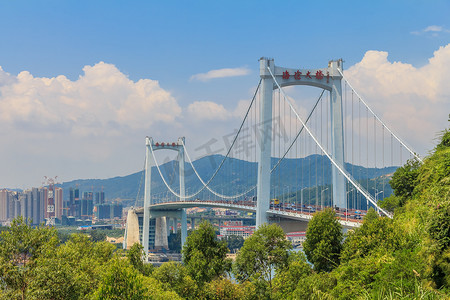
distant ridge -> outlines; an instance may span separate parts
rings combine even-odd
[[[103,188],[107,201],[121,201],[125,206],[134,205],[141,184],[139,199],[143,197],[143,170],[129,175],[103,179],[79,179],[58,184],[64,189],[64,200],[69,198],[69,189],[78,186],[81,193],[91,191],[98,192]],[[327,173],[331,166],[326,156],[312,155],[306,158],[290,159],[285,159],[279,166],[283,171],[278,181],[292,189],[298,189],[315,185],[317,181],[322,184],[329,184],[331,180],[329,176],[322,179],[322,174]],[[223,171],[219,172],[212,184],[217,190],[226,193],[231,193],[231,189],[235,190],[244,189],[256,181],[256,174],[241,170],[251,167],[256,170],[256,163],[231,159],[224,164]],[[368,169],[358,166],[347,165],[347,169],[357,180],[370,179],[392,174],[398,167],[372,168]],[[192,162],[203,180],[208,180],[223,159],[223,155],[210,155]],[[178,175],[172,171],[178,169],[177,162],[171,161],[161,166],[162,173],[169,169],[171,176],[165,176],[166,181],[178,188]],[[197,190],[201,187],[201,183],[193,173],[187,163],[185,185],[192,190]],[[152,188],[155,193],[165,192],[167,190],[157,171],[156,167],[152,167]],[[229,176],[232,166],[237,163],[244,167],[233,170],[233,177]],[[303,178],[300,178],[298,169],[299,165],[303,167]],[[272,166],[276,163],[278,159],[272,158]]]

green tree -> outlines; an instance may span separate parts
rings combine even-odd
[[[331,290],[335,287],[337,282],[331,273],[325,273],[314,273],[310,276],[307,276],[300,279],[296,289],[292,294],[292,299],[334,299],[331,295]]]
[[[396,196],[392,194],[390,196],[378,201],[380,207],[390,212],[394,212],[396,208],[400,207],[402,202],[403,202],[401,198]]]
[[[341,260],[345,262],[355,258],[368,256],[373,252],[386,252],[391,253],[397,250],[409,247],[418,242],[412,236],[407,234],[400,226],[396,226],[393,219],[377,216],[375,212],[370,209],[368,214],[367,214],[361,227],[355,229],[349,232],[344,242],[341,254]]]
[[[246,239],[243,246],[238,253],[234,266],[234,272],[236,279],[242,283],[249,280],[254,283],[258,294],[263,297],[270,297],[273,271],[279,271],[286,268],[288,265],[289,252],[292,247],[291,243],[287,240],[283,231],[277,224],[264,224],[256,230],[252,236]]]
[[[309,261],[313,264],[316,271],[323,271],[328,272],[330,271],[339,265],[339,259],[342,246],[343,234],[341,225],[338,221],[335,213],[333,209],[328,208],[323,211],[316,213],[309,223],[306,233],[306,239],[302,246]]]
[[[274,296],[275,299],[287,299],[293,292],[296,288],[299,281],[303,278],[311,275],[312,271],[311,267],[308,263],[305,256],[302,252],[292,252],[289,256],[289,260],[288,267],[284,269],[277,273],[273,280],[273,284]]]
[[[121,299],[138,300],[142,300],[147,291],[143,284],[143,276],[128,263],[128,261],[122,259],[116,258],[109,263],[106,271],[103,275],[99,286],[94,296],[94,299],[123,300]]]
[[[21,216],[13,220],[9,229],[0,233],[0,277],[2,280],[3,297],[10,299],[25,299],[27,294],[29,285],[32,280],[32,274],[35,267],[37,259],[48,249],[54,250],[57,246],[58,240],[56,231],[52,228],[48,227],[40,226],[33,228],[27,224]]]
[[[153,269],[154,269],[152,264],[148,263],[144,263],[144,259],[145,255],[142,244],[136,243],[128,250],[127,255],[127,257],[132,266],[142,274],[146,276],[148,276],[152,273]]]
[[[102,230],[98,229],[92,229],[94,230],[90,230],[89,234],[92,240],[92,241],[96,242],[105,241],[106,239],[106,232]]]
[[[174,291],[171,289],[167,289],[165,284],[162,283],[156,279],[152,277],[144,277],[143,280],[143,284],[146,289],[146,292],[144,296],[144,299],[160,300],[168,300],[166,299],[175,300],[182,300],[183,298]]]
[[[245,297],[244,290],[237,284],[232,282],[226,278],[217,278],[206,284],[205,290],[201,298],[207,299],[214,300],[229,300],[244,299]]]
[[[405,165],[397,169],[393,175],[389,183],[393,190],[396,197],[398,197],[398,205],[403,206],[408,198],[412,196],[415,187],[417,183],[417,180],[419,175],[419,171],[421,164],[417,159],[412,159],[407,161]]]
[[[235,250],[239,250],[243,245],[244,243],[244,239],[242,236],[230,235],[232,236],[227,236],[224,240],[226,241],[227,245],[227,246],[231,251]]]
[[[87,235],[81,234],[72,234],[70,238],[66,243],[61,245],[55,250],[49,249],[36,260],[36,266],[33,271],[33,279],[30,285],[30,293],[31,299],[88,299],[96,290],[99,284],[103,270],[106,268],[114,254],[115,246],[105,242],[93,242]]]
[[[152,277],[161,282],[166,290],[172,290],[182,297],[187,298],[192,298],[198,294],[198,288],[196,283],[188,273],[187,269],[181,264],[174,261],[163,263],[160,267],[156,268],[152,274]]]
[[[218,240],[213,226],[208,221],[203,221],[199,226],[197,230],[193,231],[188,237],[182,252],[183,254],[183,261],[189,273],[197,282],[200,285],[213,279],[222,276],[231,269],[231,260],[226,258],[226,255],[229,251],[224,241],[220,241]]]

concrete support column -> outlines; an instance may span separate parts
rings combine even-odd
[[[155,249],[160,250],[164,249],[168,249],[167,227],[167,224],[166,217],[162,216],[164,217],[158,217],[156,218],[155,231]]]
[[[342,60],[329,62],[334,76],[332,82],[331,99],[330,103],[331,119],[331,138],[332,146],[331,153],[334,160],[343,168],[345,168],[344,161],[344,141],[343,118],[342,92],[341,81],[341,77],[337,70],[338,68],[342,70]],[[333,198],[333,203],[336,207],[347,209],[346,196],[346,182],[345,178],[333,164],[332,168]]]
[[[173,218],[173,233],[176,234],[177,234],[177,230],[178,220],[177,218]]]
[[[170,227],[171,227],[171,223],[172,219],[168,217],[166,218],[167,230],[166,229],[167,236],[169,236],[171,232]]]
[[[260,76],[262,80],[261,85],[261,89],[260,118],[258,126],[259,140],[258,174],[257,185],[257,197],[256,220],[256,228],[260,227],[263,223],[268,223],[267,211],[270,207],[270,189],[271,153],[272,131],[272,97],[274,82],[267,68],[270,68],[273,73],[274,71],[274,61],[266,58],[260,58]]]
[[[126,232],[126,236],[124,240],[124,249],[130,249],[135,243],[139,243],[139,224],[138,217],[134,209],[130,208],[128,211],[127,215]]]
[[[178,155],[179,166],[180,186],[180,196],[183,197],[185,196],[185,156],[184,149],[182,146],[179,150]],[[187,237],[187,226],[186,209],[182,207],[181,212],[181,245],[182,249],[185,244]],[[183,138],[185,137],[179,138],[179,143],[185,143],[185,138]],[[184,197],[179,201],[185,201]]]
[[[144,210],[142,235],[142,239],[141,241],[145,255],[145,261],[148,261],[148,255],[149,233],[149,224],[150,212],[151,180],[151,152],[150,147],[151,139],[148,137],[146,137],[146,148],[145,169],[145,173],[144,206]]]

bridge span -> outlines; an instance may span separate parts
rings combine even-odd
[[[167,244],[167,237],[170,233],[167,229],[172,219],[174,230],[176,230],[178,220],[181,220],[182,211],[187,208],[203,207],[220,208],[250,212],[257,212],[256,205],[250,201],[245,202],[243,201],[232,203],[224,201],[214,201],[194,200],[192,201],[176,201],[159,203],[150,205],[150,209],[149,218],[153,219],[155,223],[149,224],[152,228],[149,239],[154,243],[156,249],[161,248],[165,248]],[[315,212],[302,211],[297,208],[285,209],[273,207],[266,211],[270,223],[276,223],[280,225],[286,233],[301,231],[306,231],[308,222],[312,219]],[[142,236],[142,227],[144,215],[144,207],[131,208],[128,213],[127,227],[129,227],[128,231],[132,230],[139,231],[139,237],[128,234],[126,238],[126,243],[130,245],[140,240]],[[341,214],[337,213],[339,223],[346,229],[351,229],[361,226],[362,222],[361,215],[351,212],[347,212]],[[316,210],[316,208],[312,207],[308,210]],[[317,207],[317,211],[320,211],[321,207]],[[355,220],[355,216],[360,217]]]
[[[221,208],[251,212],[256,212],[256,205],[249,201],[236,201],[234,204],[226,201],[215,201],[195,200],[193,201],[177,201],[160,203],[151,205],[149,209],[153,212],[157,212],[159,211],[166,212],[175,210],[177,211],[186,208],[202,207]],[[272,218],[283,218],[308,222],[312,219],[314,212],[303,211],[299,208],[287,209],[283,209],[272,207],[265,212]],[[340,224],[346,228],[355,228],[361,226],[361,218],[355,219],[354,217],[359,214],[350,213],[352,212],[346,213],[338,214]],[[143,208],[136,209],[136,213],[143,213]],[[313,208],[314,211],[320,211],[321,207]]]

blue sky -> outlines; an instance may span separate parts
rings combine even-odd
[[[183,134],[194,143],[202,143],[214,136],[227,134],[240,123],[231,112],[236,111],[239,101],[248,99],[258,81],[259,56],[273,57],[277,65],[306,68],[325,67],[329,59],[344,58],[346,70],[364,61],[385,63],[394,74],[399,66],[411,66],[419,73],[425,69],[432,74],[445,74],[449,66],[431,70],[430,61],[438,50],[439,61],[448,62],[450,35],[450,1],[282,1],[132,1],[22,1],[0,0],[0,67],[0,106],[2,110],[0,136],[5,142],[0,150],[0,164],[13,171],[0,173],[0,187],[29,187],[39,185],[43,177],[58,175],[62,182],[78,178],[103,178],[128,174],[141,169],[145,135],[169,137],[174,140]],[[424,153],[434,146],[430,136],[449,125],[445,116],[450,112],[448,93],[438,88],[450,80],[440,76],[441,85],[429,84],[430,94],[437,94],[420,105],[434,108],[420,117],[412,112],[404,117],[414,118],[408,126],[395,122],[395,118],[401,118],[402,109],[397,107],[394,115],[375,105],[381,115],[385,115],[408,142]],[[201,112],[204,103],[219,112],[227,112],[227,116],[211,125],[211,120],[191,120]],[[134,99],[143,93],[153,106],[134,111],[135,106],[111,99],[115,94]],[[194,75],[226,68],[240,76],[219,77],[203,81]],[[408,106],[408,95],[415,97],[421,93],[405,89],[401,91],[403,104]],[[432,133],[407,135],[419,125]],[[53,86],[45,81],[63,75],[62,84]],[[361,85],[359,92],[370,100],[374,96]],[[123,82],[123,89],[108,92],[121,85],[110,82]],[[387,102],[398,92],[385,93]],[[103,86],[113,87],[101,94]],[[155,114],[142,114],[147,108]],[[37,149],[30,150],[30,140]],[[377,84],[375,79],[364,84]],[[201,135],[194,135],[207,126]],[[382,60],[385,51],[389,56]],[[77,97],[84,100],[77,104]]]

